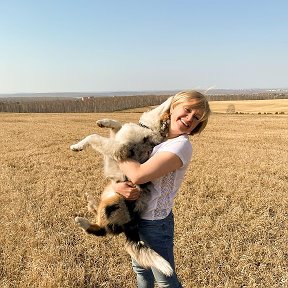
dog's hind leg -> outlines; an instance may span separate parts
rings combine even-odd
[[[89,193],[85,193],[87,201],[87,203],[88,211],[93,213],[96,214],[97,214],[97,205],[95,200]]]
[[[86,232],[89,234],[92,234],[98,236],[105,236],[106,234],[106,230],[98,225],[97,224],[93,224],[88,221],[88,219],[81,217],[76,217],[75,220],[76,224]]]

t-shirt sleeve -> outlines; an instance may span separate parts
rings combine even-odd
[[[159,150],[162,151],[171,152],[177,155],[181,160],[184,166],[188,165],[190,163],[192,156],[192,146],[189,140],[184,138],[185,139],[176,139],[168,142]]]

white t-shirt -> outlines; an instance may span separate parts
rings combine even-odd
[[[166,152],[171,152],[177,155],[181,160],[183,164],[180,168],[160,178],[156,179],[151,182],[148,187],[150,191],[148,198],[147,208],[141,214],[141,219],[152,220],[158,220],[163,219],[168,216],[172,209],[175,196],[181,184],[188,166],[191,160],[192,156],[192,146],[188,136],[186,135],[181,135],[175,138],[170,139],[154,147],[151,156],[157,153],[165,151]]]

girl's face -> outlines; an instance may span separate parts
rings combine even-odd
[[[195,127],[201,122],[200,119],[202,118],[204,111],[201,109],[190,108],[196,103],[192,100],[191,101],[178,104],[178,105],[173,108],[170,109],[171,117],[171,119],[170,126],[168,138],[173,138],[183,134],[190,134]]]

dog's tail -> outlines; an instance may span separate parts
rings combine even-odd
[[[136,260],[138,264],[144,268],[149,268],[153,267],[155,268],[167,276],[171,276],[173,274],[173,270],[169,262],[167,261],[157,253],[146,245],[141,241],[136,242],[127,239],[125,246],[126,251],[130,254],[130,256]]]

